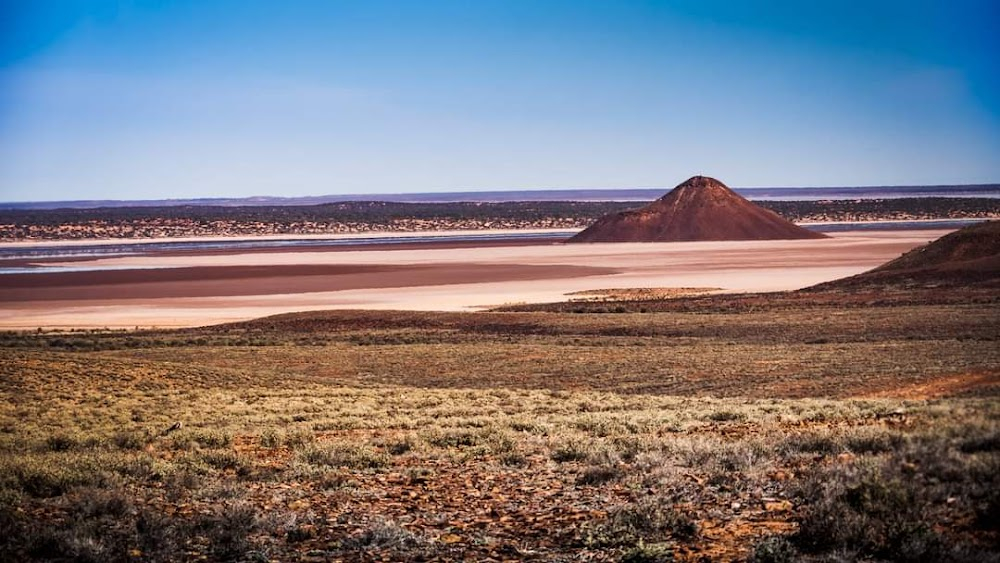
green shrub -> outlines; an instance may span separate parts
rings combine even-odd
[[[375,523],[360,533],[341,541],[341,549],[355,551],[376,548],[386,550],[400,550],[417,548],[425,544],[426,540],[395,523],[380,521]]]
[[[46,447],[49,451],[58,452],[68,451],[76,448],[80,445],[80,441],[77,436],[67,434],[59,433],[51,435],[46,438]]]
[[[592,452],[592,450],[589,444],[579,440],[570,440],[562,443],[553,448],[550,457],[555,461],[560,463],[586,460]]]
[[[314,465],[355,469],[380,469],[389,465],[389,456],[366,445],[352,445],[344,444],[332,446],[311,446],[300,452],[299,456],[302,461]]]
[[[190,439],[202,447],[213,448],[221,448],[230,446],[232,442],[232,436],[227,432],[212,430],[197,430],[190,433]]]
[[[425,433],[425,440],[432,446],[444,448],[461,448],[479,445],[482,439],[481,434],[474,431],[466,430],[441,430],[434,432]]]
[[[95,489],[89,488],[73,495],[64,505],[68,517],[61,527],[40,526],[26,520],[18,523],[15,535],[7,536],[0,542],[0,553],[25,553],[34,559],[84,562],[123,561],[135,560],[137,552],[143,561],[162,562],[176,560],[179,546],[194,539],[191,528],[182,521],[171,519],[134,502],[118,489]]]
[[[716,411],[708,415],[708,420],[719,422],[732,422],[745,421],[748,417],[744,414],[739,412],[724,410]]]
[[[528,463],[528,458],[522,453],[518,451],[512,451],[501,454],[500,460],[503,465],[511,467],[525,467]]]
[[[207,538],[213,553],[219,558],[228,560],[241,559],[251,548],[250,536],[258,527],[259,520],[255,508],[249,503],[241,501],[226,504],[213,514],[204,517],[196,524],[195,529]]]
[[[783,445],[783,450],[795,453],[807,453],[831,455],[840,453],[844,450],[843,446],[837,438],[828,434],[812,433],[804,433],[800,434],[795,434],[786,439]]]
[[[42,498],[61,496],[76,487],[90,486],[95,487],[103,486],[111,482],[115,476],[107,469],[107,464],[93,455],[67,454],[57,454],[58,458],[52,455],[32,456],[26,455],[0,460],[0,488],[18,491],[33,497]]]
[[[144,448],[149,441],[149,436],[143,433],[131,431],[119,432],[112,437],[112,443],[118,448],[124,450],[138,450]]]
[[[683,540],[693,539],[698,533],[698,526],[692,519],[676,510],[662,499],[650,498],[617,508],[610,513],[608,517],[591,529],[587,543],[596,547],[635,546],[650,542],[657,542],[668,539]]]
[[[759,541],[755,544],[747,563],[792,563],[799,560],[798,554],[791,542],[783,536],[770,536]]]
[[[282,442],[289,447],[295,449],[300,448],[308,444],[315,442],[316,436],[312,431],[302,430],[294,430],[285,433],[281,438]]]
[[[273,429],[269,428],[261,433],[259,439],[259,445],[264,448],[273,449],[278,447],[281,445],[282,441],[281,437]]]
[[[386,449],[390,455],[402,455],[412,450],[415,444],[414,444],[413,440],[407,437],[408,438],[399,439],[386,444]]]
[[[245,476],[251,474],[253,467],[253,461],[249,458],[229,450],[208,450],[197,455],[202,462],[215,469],[224,471],[229,470],[235,471],[238,476]]]
[[[584,468],[582,472],[578,475],[576,482],[581,485],[599,485],[608,482],[620,479],[624,473],[617,465],[596,465]]]
[[[853,552],[860,558],[876,558],[901,561],[944,560],[944,544],[927,519],[924,499],[920,498],[917,484],[886,474],[877,466],[850,466],[831,469],[814,478],[810,491],[806,496],[806,510],[793,541],[800,549],[809,553],[819,553],[835,551]]]
[[[892,433],[879,429],[869,429],[855,429],[844,436],[843,443],[846,449],[856,454],[875,454],[896,451],[904,447],[907,438],[903,435],[898,433]]]
[[[647,544],[640,542],[640,544],[626,551],[621,558],[621,563],[666,563],[674,561],[674,557],[673,550],[670,545],[661,543]]]

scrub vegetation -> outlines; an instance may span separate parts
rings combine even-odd
[[[998,561],[1000,543],[1000,316],[997,303],[873,304],[865,309],[792,305],[733,311],[724,307],[652,313],[469,313],[335,312],[284,315],[244,323],[175,331],[97,331],[5,333],[0,344],[0,560],[148,561],[505,560],[684,561],[716,560],[769,561]]]
[[[374,201],[354,201],[311,205],[212,206],[200,205],[42,209],[0,209],[0,241],[175,237],[220,235],[337,234],[349,233],[538,228],[582,229],[606,214],[642,207],[648,202],[624,201],[549,201],[409,203]],[[829,200],[815,201],[760,201],[756,203],[792,221],[803,222],[994,218],[1000,217],[1000,199],[926,197],[921,198]]]

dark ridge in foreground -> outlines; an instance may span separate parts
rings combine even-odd
[[[646,207],[605,216],[589,227],[569,240],[569,242],[651,242],[797,239],[823,238],[827,236],[798,226],[775,213],[750,202],[714,178],[695,175]]]
[[[961,229],[908,252],[898,258],[862,274],[814,286],[806,291],[842,289],[908,287],[941,288],[967,287],[1000,288],[1000,221],[989,221]]]

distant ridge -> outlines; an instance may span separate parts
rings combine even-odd
[[[0,202],[0,209],[47,209],[70,208],[85,209],[94,208],[192,206],[246,207],[268,206],[316,205],[354,201],[378,201],[406,203],[553,201],[626,201],[649,202],[663,194],[665,187],[648,188],[546,189],[528,190],[441,192],[394,194],[356,194],[289,197],[258,196],[242,198],[209,198],[122,200],[81,200],[26,202]],[[734,188],[735,192],[751,200],[883,199],[891,199],[909,197],[977,197],[1000,198],[1000,184],[975,184],[971,185],[829,187],[770,187]]]
[[[804,291],[820,290],[930,287],[934,288],[955,287],[979,287],[1000,288],[1000,221],[993,220],[963,228],[910,251],[897,258],[870,271],[854,276],[817,285]]]
[[[606,215],[568,241],[572,243],[603,242],[651,242],[804,239],[825,238],[823,234],[800,227],[771,211],[754,204],[738,194],[716,179],[704,176],[693,176],[659,199],[640,209]]]

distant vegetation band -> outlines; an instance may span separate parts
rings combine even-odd
[[[224,235],[329,234],[378,232],[554,228],[570,229],[584,228],[603,215],[643,206],[644,202],[585,202],[563,201],[539,202],[496,202],[406,203],[359,201],[307,206],[186,206],[0,211],[0,240],[48,240],[102,238],[140,238]],[[994,218],[1000,217],[1000,199],[982,198],[934,198],[798,201],[762,201],[754,202],[795,222]]]

